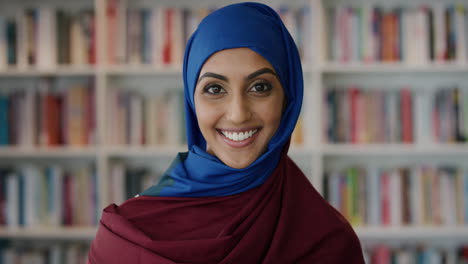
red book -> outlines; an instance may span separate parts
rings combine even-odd
[[[407,88],[403,88],[401,91],[401,111],[402,117],[401,115],[402,125],[402,142],[405,143],[412,143],[413,141],[413,125],[412,96],[411,91]]]
[[[90,43],[89,58],[89,63],[94,65],[95,63],[96,65],[96,27],[95,20],[96,22],[95,16],[93,13],[91,16],[90,39]]]
[[[374,253],[372,257],[372,262],[370,263],[379,264],[390,264],[391,262],[391,251],[389,247],[385,246],[381,245],[383,246],[379,246],[374,249]]]
[[[55,96],[51,94],[47,94],[45,100],[45,106],[46,110],[45,115],[48,117],[44,120],[46,121],[47,141],[47,146],[55,146],[59,144],[59,133],[60,129],[59,125],[60,115],[60,111],[58,101]]]
[[[115,48],[116,48],[115,42],[116,44],[117,24],[117,20],[116,15],[117,11],[117,0],[108,0],[107,11],[107,60],[109,64],[115,64],[116,62],[116,52]]]
[[[355,87],[349,89],[350,97],[349,95],[350,101],[350,110],[351,116],[350,114],[351,123],[350,121],[351,129],[351,142],[354,143],[358,143],[358,130],[357,132],[358,117],[357,112],[358,114],[358,104],[359,90]]]
[[[381,175],[380,187],[381,201],[380,199],[381,209],[381,219],[382,225],[390,225],[391,220],[390,217],[390,198],[391,200],[390,193],[390,176],[388,172],[384,171]]]
[[[164,38],[163,55],[162,53],[163,59],[163,63],[166,64],[170,64],[172,60],[171,55],[171,51],[173,39],[173,31],[172,33],[173,28],[172,23],[174,10],[170,8],[169,8],[165,10],[165,25]]]

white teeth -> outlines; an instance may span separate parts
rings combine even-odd
[[[256,129],[252,130],[243,132],[238,132],[240,133],[233,132],[221,131],[221,132],[223,135],[231,140],[236,141],[242,141],[249,138],[255,134],[258,130]]]

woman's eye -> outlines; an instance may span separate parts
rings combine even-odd
[[[269,83],[263,82],[259,82],[261,83],[256,83],[252,86],[251,91],[253,92],[264,93],[270,91],[272,89],[272,85]]]
[[[217,85],[211,85],[206,87],[205,86],[204,92],[209,94],[213,94],[214,95],[219,94],[224,92],[224,90],[221,86]]]

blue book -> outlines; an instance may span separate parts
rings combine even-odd
[[[24,228],[25,224],[25,217],[26,203],[26,199],[25,194],[26,196],[25,189],[25,177],[26,177],[23,173],[23,171],[18,171],[18,185],[19,193],[18,191],[19,201],[19,226]]]
[[[9,142],[9,132],[8,113],[8,100],[7,96],[4,96],[0,95],[0,146],[3,145],[7,145]]]

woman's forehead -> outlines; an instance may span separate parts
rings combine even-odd
[[[200,71],[199,76],[201,76],[206,72],[223,72],[227,71],[230,73],[234,70],[237,72],[243,72],[248,73],[252,70],[257,70],[261,68],[271,68],[276,74],[276,71],[267,59],[262,56],[256,52],[248,48],[235,48],[231,49],[227,49],[219,51],[211,55],[205,62]]]

